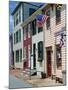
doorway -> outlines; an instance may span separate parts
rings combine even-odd
[[[46,50],[47,62],[47,77],[50,77],[51,75],[51,67],[52,69],[51,64],[51,54],[52,48],[51,47],[47,47]]]

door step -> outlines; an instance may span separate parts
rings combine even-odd
[[[33,69],[32,70],[28,69],[27,69],[22,72],[25,74],[34,76],[32,75],[36,75],[37,71]]]

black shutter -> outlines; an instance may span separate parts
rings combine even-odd
[[[41,40],[38,44],[38,61],[42,61],[43,59],[43,42]]]
[[[36,33],[36,20],[33,20],[32,23],[32,35],[35,35]]]

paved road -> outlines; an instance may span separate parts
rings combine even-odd
[[[24,79],[22,82],[21,80],[17,78],[12,75],[10,75],[9,78],[9,88],[11,89],[24,88],[31,88],[32,86],[32,85],[25,82]]]

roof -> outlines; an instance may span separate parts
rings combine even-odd
[[[14,14],[18,9],[21,5],[23,3],[25,3],[30,4],[39,8],[39,6],[32,4],[29,2],[19,2],[16,6],[16,7],[11,14],[11,15],[15,15]]]
[[[37,10],[29,17],[21,24],[22,26],[23,27],[33,20],[34,20],[37,14],[41,13],[41,9],[42,10],[49,4],[44,4],[42,7]]]

